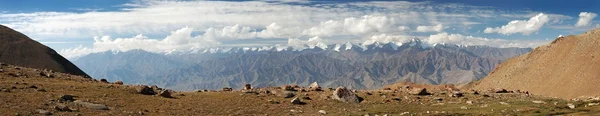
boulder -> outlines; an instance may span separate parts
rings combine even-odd
[[[118,80],[114,82],[114,84],[121,85],[125,84],[123,82],[123,81]]]
[[[339,101],[349,103],[360,103],[363,99],[355,94],[355,93],[348,89],[344,87],[338,87],[333,93],[333,94],[332,98]]]
[[[416,95],[431,95],[427,90],[426,88],[413,88],[409,93],[409,94]]]
[[[77,100],[72,103],[74,103],[81,106],[91,109],[96,110],[109,110],[109,107],[105,105],[101,104],[97,104],[83,101],[79,100]]]
[[[251,90],[252,89],[251,84],[245,84],[244,89],[245,90]]]
[[[297,97],[291,100],[292,105],[293,104],[297,104],[298,105],[305,104]]]
[[[311,91],[322,91],[322,88],[317,84],[319,83],[315,82],[311,84],[308,89]]]
[[[147,95],[155,95],[156,93],[154,90],[147,86],[143,85],[141,86],[137,86],[136,89],[137,93]]]
[[[164,91],[160,91],[158,95],[165,98],[173,98],[171,94],[170,90],[162,90]]]

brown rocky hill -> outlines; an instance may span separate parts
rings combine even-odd
[[[514,90],[528,91],[533,94],[564,98],[575,98],[585,96],[600,96],[600,64],[600,29],[595,29],[580,35],[572,35],[558,38],[548,45],[538,47],[531,52],[505,61],[486,77],[478,82],[473,83],[474,89],[479,89],[502,88]]]
[[[35,68],[42,69],[47,69],[59,72],[68,73],[76,75],[80,75],[85,77],[89,77],[89,76],[69,61],[60,55],[52,49],[38,42],[31,39],[25,35],[10,28],[2,25],[0,25],[0,62],[16,65]]]

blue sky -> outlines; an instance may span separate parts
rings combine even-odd
[[[158,53],[209,48],[280,46],[293,46],[314,45],[319,43],[336,44],[348,42],[369,44],[376,41],[383,42],[406,42],[413,38],[419,38],[431,44],[444,43],[471,45],[484,45],[496,47],[534,47],[545,44],[560,35],[578,34],[600,26],[597,17],[599,2],[587,0],[575,1],[517,0],[456,0],[422,1],[307,1],[300,0],[282,1],[166,1],[140,0],[131,1],[115,0],[27,0],[13,1],[5,0],[0,2],[0,24],[8,26],[24,33],[34,39],[57,50],[61,54],[70,58],[74,58],[91,53],[112,50],[125,51],[133,49],[140,49]]]

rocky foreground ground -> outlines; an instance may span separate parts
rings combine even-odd
[[[190,92],[182,92],[166,90],[155,86],[125,85],[120,82],[109,82],[44,70],[27,68],[0,64],[0,115],[558,115],[562,114],[571,115],[600,115],[600,99],[568,100],[547,98],[528,94],[524,92],[505,90],[500,89],[488,91],[459,90],[451,86],[424,86],[404,84],[396,86],[389,86],[380,90],[353,90],[342,88],[319,88],[317,84],[310,87],[300,87],[291,85],[280,87],[254,88],[250,85],[245,88],[224,88],[220,90],[201,90]]]

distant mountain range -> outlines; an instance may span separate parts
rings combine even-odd
[[[325,45],[321,43],[316,45],[306,45],[299,47],[283,47],[279,46],[254,48],[246,47],[195,49],[184,52],[153,53],[140,50],[133,50],[125,52],[115,52],[111,51],[91,54],[75,59],[73,62],[94,78],[105,78],[112,81],[121,80],[127,83],[138,84],[152,84],[176,90],[217,89],[225,87],[241,88],[246,82],[258,87],[267,86],[280,86],[284,84],[296,84],[306,86],[313,82],[318,82],[321,86],[330,87],[345,86],[358,89],[374,89],[401,81],[430,84],[462,84],[483,78],[499,63],[508,58],[529,52],[531,48],[498,48],[483,46],[469,46],[449,44],[443,44],[429,45],[416,39],[405,43],[383,43],[377,42],[370,44],[358,44],[352,43]]]

